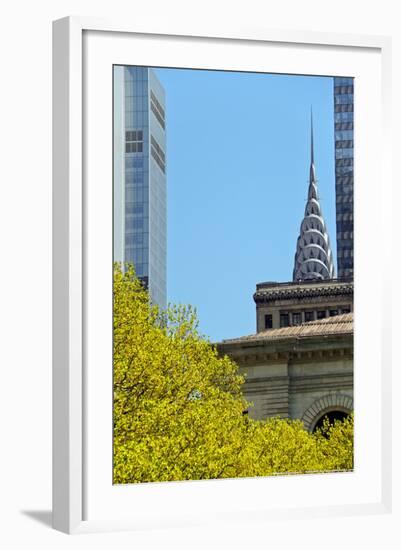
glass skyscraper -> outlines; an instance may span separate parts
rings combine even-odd
[[[123,66],[114,66],[113,82],[114,110],[114,261],[133,263],[138,276],[149,290],[151,300],[162,308],[166,307],[166,168],[165,94],[164,90],[152,69],[145,67]]]
[[[354,94],[353,77],[334,77],[334,113],[335,135],[335,169],[336,191],[336,218],[337,240],[337,274],[338,278],[353,277],[353,198],[354,176]]]

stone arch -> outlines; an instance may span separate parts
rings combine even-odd
[[[353,408],[353,398],[347,395],[337,392],[335,393],[329,393],[316,400],[304,413],[301,419],[306,429],[310,432],[312,432],[316,424],[321,417],[328,412],[338,410],[348,414],[352,412]]]

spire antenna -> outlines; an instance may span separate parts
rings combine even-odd
[[[310,182],[313,182],[312,181],[316,183],[316,178],[314,162],[314,146],[313,125],[313,115],[312,104],[311,106],[311,118],[310,122],[311,126],[310,128],[311,144],[311,152],[310,173]]]
[[[314,164],[314,149],[313,132],[313,110],[311,105],[311,164]]]

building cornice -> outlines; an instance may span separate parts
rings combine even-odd
[[[303,361],[306,359],[310,362],[320,362],[323,360],[327,361],[353,357],[353,333],[348,333],[326,336],[300,337],[289,338],[279,341],[268,341],[264,340],[223,342],[218,344],[217,348],[220,355],[227,355],[236,362],[239,366],[253,365],[265,363],[283,363]]]
[[[343,281],[337,279],[321,283],[307,283],[303,282],[285,283],[276,284],[272,283],[264,283],[257,285],[257,289],[253,296],[253,298],[256,304],[263,304],[285,299],[297,299],[323,297],[338,296],[353,296],[353,280]]]

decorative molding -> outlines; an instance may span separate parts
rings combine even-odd
[[[306,358],[310,362],[321,362],[323,358],[329,361],[334,361],[339,358],[353,358],[353,344],[351,339],[348,346],[335,349],[317,350],[296,350],[285,353],[281,353],[273,352],[269,353],[263,352],[257,355],[254,353],[250,354],[244,353],[235,353],[235,349],[224,350],[224,354],[226,354],[240,366],[245,366],[250,364],[257,365],[262,365],[268,363],[284,363],[300,361]]]
[[[259,289],[254,293],[253,298],[256,304],[272,302],[278,300],[298,298],[313,298],[320,297],[343,296],[353,296],[353,282],[346,282],[348,283],[336,284],[332,284],[325,286],[321,285],[310,288],[303,286],[298,286],[282,288],[276,287],[263,289]]]

